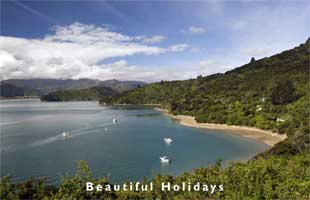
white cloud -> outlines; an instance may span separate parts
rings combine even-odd
[[[280,52],[294,47],[302,42],[305,42],[306,38],[309,37],[310,29],[309,23],[310,13],[310,3],[297,3],[295,4],[279,4],[274,6],[270,6],[267,4],[263,4],[257,9],[249,7],[242,12],[236,17],[232,18],[227,21],[227,27],[229,30],[233,46],[232,52],[237,52],[243,56],[242,60],[245,62],[249,61],[251,57],[255,57],[257,59],[273,55]]]
[[[200,61],[196,63],[194,63],[189,66],[181,66],[175,67],[169,66],[168,65],[166,69],[163,69],[157,68],[151,71],[149,71],[149,75],[152,74],[152,76],[145,75],[147,81],[148,80],[152,81],[169,80],[182,80],[186,79],[195,78],[200,75],[206,76],[209,75],[226,71],[232,66],[232,62],[223,61],[223,60],[215,58],[211,58],[209,59],[205,59]]]
[[[132,38],[128,36],[118,33],[109,31],[107,28],[90,25],[82,24],[77,22],[67,26],[54,26],[55,34],[51,35],[47,35],[44,39],[44,41],[51,42],[69,42],[83,44],[91,44],[100,43],[109,44],[119,42],[128,42],[132,40]]]
[[[160,42],[166,39],[166,37],[159,35],[155,35],[155,36],[148,38],[144,38],[142,41],[145,43],[147,43],[151,44]]]
[[[209,66],[216,63],[214,60],[207,59],[209,60],[203,60],[199,61],[199,65],[204,66]]]
[[[175,44],[177,45],[173,45],[168,49],[172,52],[180,52],[184,51],[190,47],[188,44]]]
[[[66,79],[71,78],[73,79],[88,78],[103,80],[111,79],[113,78],[121,80],[142,80],[150,82],[165,80],[176,80],[194,78],[199,75],[207,75],[215,71],[219,65],[216,61],[210,60],[204,60],[195,66],[190,67],[186,66],[186,67],[167,66],[166,68],[162,68],[154,66],[141,66],[129,65],[126,61],[122,59],[112,63],[106,64],[91,64],[78,59],[69,59],[65,57],[49,57],[47,61],[45,61],[45,56],[38,56],[42,59],[37,58],[38,60],[34,59],[29,55],[25,55],[25,57],[16,56],[16,57],[5,51],[0,51],[0,69],[5,78],[59,78]],[[181,44],[175,46],[167,51],[181,51],[188,47],[189,45]],[[24,46],[26,50],[35,46]],[[12,42],[12,46],[7,46],[7,48],[16,47]],[[27,40],[23,41],[23,45],[27,45]],[[36,53],[40,54],[38,50]]]
[[[195,34],[201,34],[206,32],[206,30],[202,27],[194,26],[190,26],[187,31],[187,32]]]
[[[265,48],[242,48],[240,51],[241,54],[246,55],[249,57],[262,57],[269,54],[270,50],[271,49]]]
[[[138,54],[151,55],[164,53],[171,50],[153,46],[146,45],[143,41],[138,42],[135,37],[131,37],[120,33],[110,31],[104,27],[100,27],[92,25],[87,25],[79,23],[75,23],[68,26],[58,26],[54,28],[54,33],[43,38],[30,39],[0,36],[0,66],[2,79],[15,78],[78,78],[82,77],[87,78],[96,78],[101,79],[112,78],[112,74],[119,74],[114,70],[120,67],[131,69],[124,60],[108,65],[101,65],[97,63],[109,58],[124,57]],[[149,38],[143,38],[148,43],[154,43],[163,40],[163,36],[156,36]],[[174,46],[173,50],[182,51],[182,46],[178,48]],[[124,73],[124,78],[127,76]]]
[[[30,39],[0,36],[0,67],[2,75],[0,79],[19,78],[43,78],[72,79],[89,78],[103,80],[114,78],[122,80],[127,80],[131,79],[152,81],[164,79],[179,79],[184,77],[179,73],[174,73],[178,70],[172,70],[168,77],[167,73],[170,69],[163,69],[151,67],[129,65],[125,60],[119,59],[119,61],[107,64],[99,64],[103,61],[110,58],[119,58],[139,54],[152,55],[160,54],[170,52],[183,52],[191,47],[187,44],[176,44],[167,48],[163,48],[147,45],[147,44],[159,42],[166,38],[163,36],[157,35],[148,38],[144,36],[131,37],[120,33],[110,31],[105,27],[100,27],[92,25],[87,25],[79,23],[75,23],[67,26],[58,26],[54,27],[54,33],[46,36],[42,38]]]
[[[18,66],[21,64],[20,61],[17,60],[11,55],[7,52],[5,51],[0,51],[0,70],[1,72],[0,79],[4,79],[6,74],[11,73],[13,70],[14,75],[16,75],[16,73],[18,70]]]
[[[77,74],[78,75],[71,77],[74,79],[88,78],[105,80],[113,78],[120,80],[142,80],[150,82],[154,82],[162,80],[170,80],[185,79],[190,77],[188,74],[192,72],[190,70],[189,73],[179,73],[178,69],[181,68],[169,67],[164,69],[157,67],[150,67],[142,66],[130,65],[124,60],[120,60],[113,63],[100,65],[96,65],[89,67],[85,68],[82,72]],[[190,69],[188,69],[181,69],[186,71]]]
[[[249,62],[252,55],[257,59],[274,54],[293,47],[305,41],[310,32],[310,26],[307,26],[310,16],[310,4],[292,6],[283,4],[273,6],[263,5],[259,9],[248,6],[235,16],[230,12],[230,7],[216,1],[215,6],[219,11],[212,23],[206,19],[206,12],[197,12],[207,23],[211,30],[196,26],[187,27],[183,32],[195,34],[221,30],[219,38],[211,38],[205,44],[211,44],[212,49],[202,47],[208,54],[207,60],[195,61],[202,52],[184,61],[174,57],[168,57],[174,62],[164,61],[168,65],[154,66],[137,66],[128,64],[125,60],[127,56],[138,55],[154,55],[166,53],[187,51],[192,52],[199,52],[199,48],[195,48],[187,44],[172,44],[164,49],[153,44],[165,40],[164,36],[159,35],[151,36],[130,36],[112,31],[105,26],[101,27],[76,23],[68,26],[56,26],[53,34],[38,39],[28,39],[9,37],[0,37],[0,67],[2,78],[95,78],[103,80],[112,78],[123,79],[135,79],[151,81],[160,80],[187,79],[201,74],[206,75],[219,72],[223,72]],[[108,64],[99,64],[110,58],[119,61]],[[222,43],[217,43],[217,39],[221,39]],[[186,66],[180,66],[187,61]],[[171,63],[175,66],[167,66]]]
[[[201,51],[202,50],[198,47],[193,47],[189,50],[193,53],[197,53]]]
[[[197,71],[198,71],[203,75],[208,75],[216,73],[223,72],[227,71],[232,65],[233,67],[231,60],[230,62],[223,60],[225,59],[219,59],[211,58],[209,59],[201,60],[197,66]]]

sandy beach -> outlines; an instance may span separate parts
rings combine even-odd
[[[262,142],[271,147],[275,145],[277,143],[287,138],[287,136],[286,135],[282,135],[268,131],[252,127],[240,126],[229,126],[225,124],[200,123],[197,123],[194,117],[183,115],[175,115],[169,114],[167,110],[158,108],[154,108],[157,110],[162,112],[166,115],[174,119],[178,120],[181,125],[183,125],[198,128],[204,128],[208,129],[221,130],[227,133],[240,135],[244,137],[256,140]]]

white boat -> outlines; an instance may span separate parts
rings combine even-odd
[[[64,138],[68,137],[69,135],[69,133],[67,132],[63,132],[62,134]]]
[[[170,160],[166,157],[168,156],[162,156],[164,157],[159,157],[161,162],[164,163],[170,163]]]
[[[116,124],[117,123],[117,119],[115,118],[113,118],[113,123]]]
[[[164,138],[164,140],[166,144],[170,144],[173,140],[170,138]]]

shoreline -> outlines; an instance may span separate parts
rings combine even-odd
[[[280,134],[265,130],[259,129],[260,128],[241,126],[229,126],[225,124],[204,123],[200,123],[196,122],[195,118],[191,116],[183,115],[173,115],[167,112],[169,111],[164,109],[158,108],[153,108],[156,110],[161,112],[165,115],[173,119],[175,119],[182,125],[197,128],[203,128],[217,130],[221,130],[228,134],[235,134],[261,142],[271,147],[287,138],[288,137],[284,134],[280,135]]]

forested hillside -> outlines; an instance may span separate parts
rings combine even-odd
[[[239,125],[254,126],[262,129],[266,129],[281,133],[292,134],[309,132],[309,94],[310,90],[309,81],[309,41],[295,48],[270,57],[261,59],[256,61],[252,59],[250,63],[223,74],[216,74],[204,77],[200,76],[195,79],[183,81],[162,81],[158,83],[154,83],[117,96],[109,103],[144,104],[160,104],[174,114],[182,114],[194,116],[198,122],[206,122],[233,125]]]
[[[61,90],[54,92],[48,94],[41,97],[42,102],[43,101],[86,101],[102,99],[108,99],[117,94],[117,92],[110,88],[106,87],[103,87],[97,86],[89,88],[85,89],[67,90]]]

